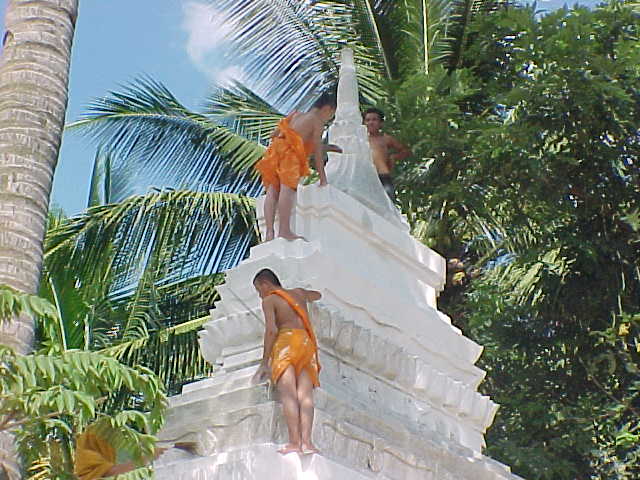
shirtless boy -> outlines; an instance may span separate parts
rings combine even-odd
[[[369,108],[364,115],[364,122],[367,127],[372,154],[372,158],[382,184],[386,192],[392,201],[395,201],[395,190],[392,173],[396,162],[403,160],[411,155],[410,150],[404,145],[392,136],[381,132],[384,122],[384,112],[374,108]]]
[[[333,118],[336,108],[336,101],[334,96],[325,92],[313,105],[308,113],[295,112],[280,121],[272,136],[272,141],[264,156],[256,165],[266,191],[264,210],[266,226],[266,241],[273,240],[276,209],[279,215],[279,223],[278,236],[290,240],[301,239],[291,230],[290,221],[298,184],[301,178],[309,175],[309,157],[313,155],[315,166],[320,178],[319,182],[320,186],[327,185],[327,180],[324,168],[324,154],[326,150],[340,152],[339,148],[332,146],[324,146],[321,139],[325,124]]]
[[[289,441],[279,452],[283,454],[294,452],[306,454],[319,453],[311,441],[311,433],[314,415],[313,388],[319,386],[318,374],[319,370],[317,342],[308,317],[307,302],[320,300],[321,296],[319,292],[299,288],[283,290],[278,277],[269,269],[263,269],[254,277],[253,284],[262,299],[262,305],[265,321],[264,352],[262,361],[256,376],[258,378],[269,376],[277,388],[288,430]]]

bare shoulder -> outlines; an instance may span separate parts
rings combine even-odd
[[[269,307],[275,305],[276,299],[277,296],[273,294],[267,296],[262,299],[262,304],[263,308],[265,307]]]
[[[391,145],[398,142],[396,138],[393,136],[389,134],[386,133],[382,135],[385,142],[387,145]]]
[[[285,290],[297,301],[300,301],[305,300],[304,294],[303,293],[303,289],[299,288],[291,288],[293,289],[289,289]]]
[[[291,125],[293,129],[299,133],[305,140],[310,140],[314,134],[317,128],[317,122],[319,121],[317,117],[311,113],[299,113],[296,117],[292,119]]]

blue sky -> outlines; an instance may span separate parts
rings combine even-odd
[[[225,56],[225,26],[215,22],[214,0],[82,0],[74,43],[70,81],[70,93],[67,122],[77,120],[91,99],[105,95],[138,76],[145,74],[165,84],[183,104],[190,108],[199,108],[213,85],[241,75],[241,68]],[[92,146],[75,134],[65,134],[53,188],[53,202],[63,208],[68,215],[78,213],[86,206],[89,182],[94,154]],[[538,1],[538,9],[551,10],[562,6],[565,2],[561,0]],[[0,20],[3,25],[6,0],[0,0]],[[581,4],[594,5],[594,0],[583,0]]]
[[[163,83],[188,107],[197,108],[203,103],[212,83],[225,80],[239,71],[224,56],[224,30],[215,24],[211,7],[214,2],[190,0],[81,0],[80,9],[73,49],[67,122],[76,121],[93,98],[103,96],[138,76],[145,74]],[[53,202],[63,208],[67,214],[79,213],[86,206],[89,182],[95,150],[87,141],[76,134],[65,134],[53,187]],[[4,21],[5,0],[0,0],[0,17]]]

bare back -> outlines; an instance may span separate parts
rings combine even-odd
[[[294,113],[289,123],[292,129],[300,135],[305,145],[309,145],[309,151],[314,151],[318,147],[317,140],[319,136],[319,132],[322,132],[323,128],[323,122],[318,116],[312,112],[305,113]]]
[[[278,330],[287,328],[298,329],[304,329],[304,324],[298,315],[288,303],[283,298],[272,294],[270,299],[273,303],[275,314],[275,322]],[[300,307],[308,314],[307,301],[310,300],[307,292],[312,292],[299,288],[294,289],[283,290],[289,294]]]

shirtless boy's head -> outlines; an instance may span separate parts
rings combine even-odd
[[[337,103],[335,95],[329,92],[325,92],[316,100],[312,106],[312,111],[313,109],[317,110],[319,116],[324,123],[328,122],[334,117]]]
[[[264,298],[270,294],[273,290],[277,288],[281,288],[281,284],[279,279],[273,271],[265,268],[259,271],[255,276],[253,280],[253,284],[255,288],[258,292],[260,297]]]
[[[384,114],[381,110],[374,108],[370,108],[365,111],[364,116],[364,123],[366,126],[369,134],[375,135],[379,133],[384,123]]]

